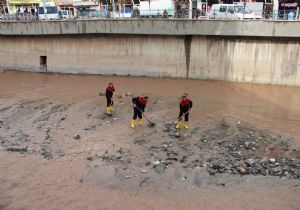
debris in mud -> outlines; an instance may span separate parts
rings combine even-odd
[[[146,177],[144,178],[140,181],[140,182],[138,186],[141,187],[143,187],[145,185],[150,184],[148,183],[150,179],[150,177]]]
[[[126,97],[133,97],[133,94],[129,92],[127,92],[117,95],[117,98],[120,99]]]
[[[48,148],[44,147],[41,149],[41,156],[47,159],[52,159],[53,157],[52,153]]]
[[[40,155],[45,158],[50,159],[54,156],[62,156],[63,153],[59,147],[51,147],[55,145],[54,139],[51,136],[53,132],[59,132],[63,129],[60,126],[62,122],[67,118],[66,112],[70,104],[66,103],[67,104],[54,103],[53,101],[43,100],[24,100],[8,106],[1,109],[0,112],[4,120],[0,122],[1,128],[6,128],[5,132],[0,130],[0,144],[3,149],[7,151],[14,152]]]
[[[189,131],[175,129],[173,123],[165,123],[164,128],[154,130],[156,131],[140,137],[135,137],[134,143],[145,149],[145,153],[138,156],[138,161],[142,161],[140,164],[146,167],[144,170],[152,170],[158,174],[163,174],[169,167],[173,167],[182,170],[201,168],[205,168],[210,175],[226,174],[275,176],[300,179],[300,160],[299,156],[293,155],[295,150],[289,146],[289,140],[282,136],[266,130],[258,129],[242,123],[234,123],[224,119],[214,122],[206,129],[202,130],[198,127]],[[125,160],[130,159],[133,157],[120,153],[101,157],[104,161],[117,167],[135,168],[136,166]],[[144,173],[139,169],[135,169],[141,173]],[[133,154],[132,149],[129,153]]]
[[[264,131],[240,124],[235,125],[227,123],[225,120],[222,120],[217,127],[208,130],[203,132],[200,139],[196,144],[203,152],[209,154],[211,150],[216,154],[216,158],[206,159],[205,161],[208,165],[208,170],[211,174],[211,171],[218,173],[245,174],[279,176],[281,177],[286,176],[292,178],[300,178],[294,170],[300,168],[300,160],[294,159],[287,154],[289,150],[287,140],[283,141],[282,137],[267,131]],[[277,154],[277,158],[272,157],[273,154]]]
[[[63,121],[68,117],[64,116],[63,117],[62,116],[60,120]]]
[[[17,152],[22,153],[20,154],[27,153],[28,152],[27,147],[20,147],[14,146],[16,147],[9,147],[5,150],[12,152]]]

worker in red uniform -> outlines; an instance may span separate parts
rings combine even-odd
[[[143,115],[142,114],[145,110],[145,108],[147,104],[149,97],[147,96],[141,97],[143,96],[137,96],[139,97],[132,98],[133,107],[134,111],[133,117],[130,124],[131,128],[134,128],[135,126],[135,121],[137,118],[138,116],[139,120],[139,125],[142,125],[143,123],[142,119]]]
[[[111,114],[111,111],[113,111],[113,99],[112,101],[113,96],[113,92],[115,92],[115,89],[113,83],[109,83],[108,87],[106,89],[106,94],[107,104],[106,108],[107,114]]]
[[[176,125],[176,129],[179,129],[180,127],[182,118],[184,117],[184,128],[188,129],[188,127],[189,113],[192,107],[192,102],[187,96],[187,94],[184,94],[181,98],[179,102],[179,106],[180,110],[178,120]]]

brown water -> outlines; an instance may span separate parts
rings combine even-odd
[[[297,183],[277,178],[246,178],[240,183],[225,187],[209,185],[203,187],[165,190],[154,188],[139,189],[138,187],[128,188],[117,187],[109,188],[102,184],[80,183],[81,177],[89,177],[89,165],[86,159],[88,154],[112,149],[113,145],[118,145],[127,148],[132,148],[133,136],[139,134],[147,133],[146,128],[138,130],[131,130],[128,126],[131,117],[130,98],[123,98],[117,99],[116,95],[128,92],[138,95],[143,93],[150,95],[150,99],[159,101],[155,105],[150,102],[149,107],[149,116],[159,124],[162,118],[176,119],[178,98],[184,92],[189,94],[194,103],[194,107],[191,114],[191,129],[196,125],[205,126],[210,119],[225,117],[250,123],[255,126],[264,128],[290,136],[295,147],[300,147],[300,88],[294,87],[246,84],[211,81],[163,79],[151,78],[65,75],[51,75],[32,73],[2,72],[0,76],[0,109],[25,100],[37,101],[41,99],[57,103],[70,104],[67,121],[62,123],[63,130],[50,133],[58,143],[54,146],[63,148],[65,155],[61,157],[57,156],[49,160],[37,155],[20,154],[0,151],[0,209],[243,209],[300,209],[300,189]],[[99,92],[104,90],[108,82],[113,82],[117,90],[115,97],[118,121],[112,125],[103,124],[93,132],[81,132],[90,121],[86,120],[86,114],[92,110],[104,111],[105,98],[97,96]],[[16,116],[15,128],[26,130],[37,141],[43,135],[37,132],[29,116],[23,117],[20,113],[19,120]],[[73,144],[73,137],[80,131],[81,137],[80,143]],[[6,135],[9,131],[1,130],[0,135]],[[98,176],[93,176],[94,181]],[[4,117],[0,115],[0,120]]]

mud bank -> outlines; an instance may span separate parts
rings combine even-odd
[[[75,209],[103,209],[238,209],[242,208],[251,209],[295,209],[299,208],[300,182],[300,143],[299,122],[300,88],[248,85],[232,83],[124,77],[113,77],[58,75],[7,72],[0,74],[0,195],[0,207],[4,209]],[[157,126],[149,128],[146,123],[134,129],[128,128],[131,115],[131,96],[143,93],[150,95],[150,102],[147,113]],[[189,93],[195,105],[192,111],[189,130],[175,130],[173,123],[177,116],[177,99],[183,91]],[[107,83],[113,81],[118,91],[115,96],[115,110],[112,117],[105,114],[105,99],[97,94],[103,91]]]

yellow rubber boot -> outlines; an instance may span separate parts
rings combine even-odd
[[[106,107],[106,110],[107,114],[111,114],[110,107]]]
[[[143,120],[141,118],[139,121],[139,125],[143,125]]]
[[[188,126],[188,122],[186,120],[184,123],[184,128],[186,129],[190,128]]]
[[[114,110],[112,106],[110,106],[110,111],[114,111]]]
[[[176,125],[176,129],[179,129],[181,124],[181,120],[179,120]]]
[[[135,128],[135,120],[132,119],[131,122],[130,126],[132,127],[130,128]]]

